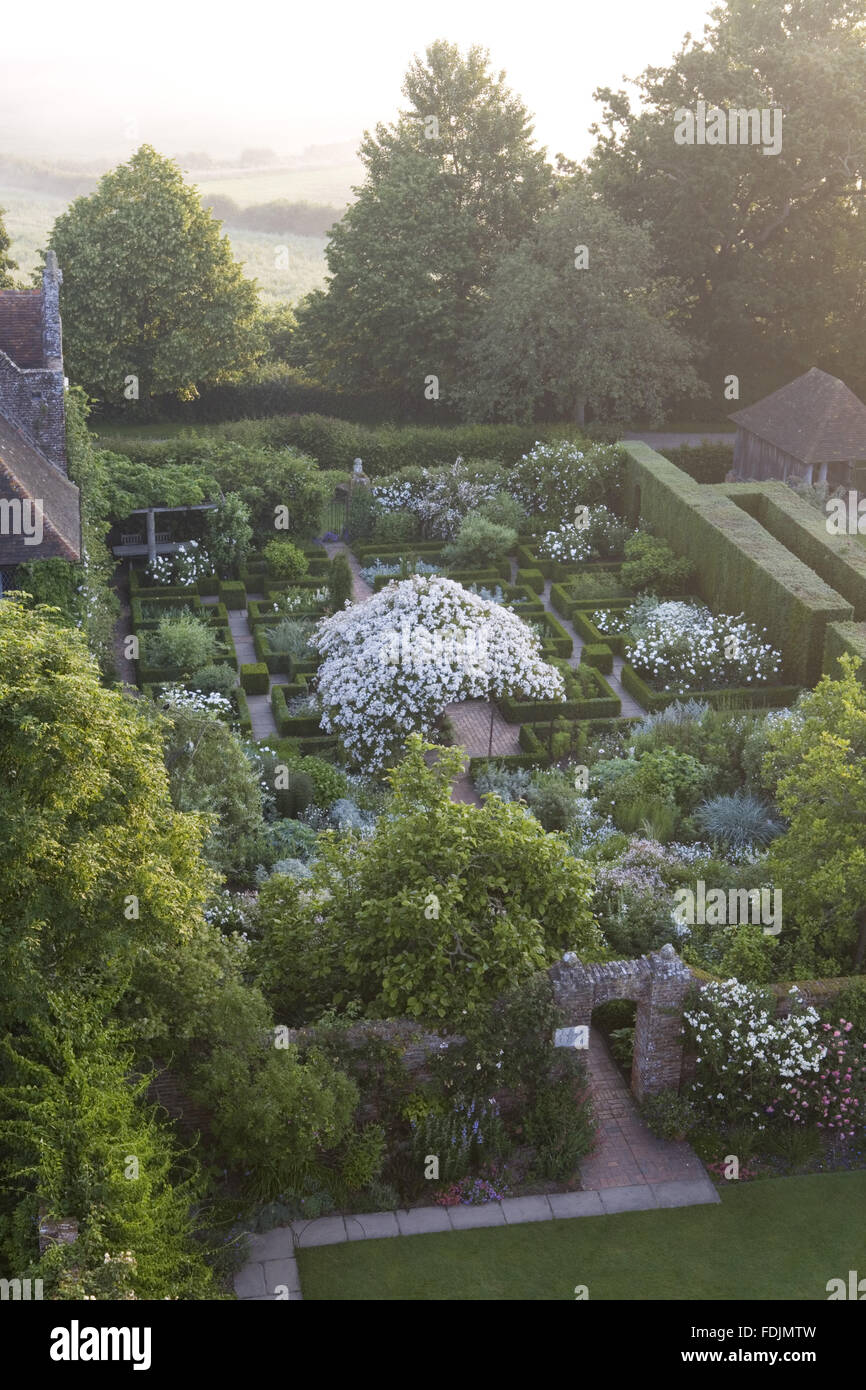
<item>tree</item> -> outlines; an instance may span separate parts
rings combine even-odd
[[[178,814],[171,805],[158,727],[117,691],[104,689],[81,632],[58,626],[50,613],[6,598],[0,606],[0,818],[4,828],[5,847],[0,869],[0,1024],[8,1028],[17,1020],[29,1022],[43,1011],[46,989],[92,991],[105,979],[125,979],[139,950],[182,934],[208,894],[211,880],[198,854],[205,828],[198,817]]]
[[[678,308],[678,322],[705,351],[703,370],[721,404],[725,374],[736,373],[748,400],[817,362],[831,370],[845,344],[861,340],[864,296],[862,191],[866,156],[866,127],[862,99],[866,78],[863,0],[728,0],[716,8],[701,42],[687,37],[669,67],[647,69],[639,80],[641,111],[634,111],[625,92],[598,91],[604,111],[590,168],[593,185],[607,203],[633,223],[648,226],[659,254],[659,273],[680,278],[686,290]],[[783,111],[781,150],[768,156],[759,144],[676,144],[677,111],[697,111],[698,100],[727,110]]]
[[[64,274],[61,301],[64,317],[66,363],[70,375],[91,394],[121,405],[129,376],[136,377],[141,400],[162,392],[192,397],[198,384],[217,382],[250,366],[263,346],[257,323],[256,284],[245,279],[218,224],[201,205],[196,190],[185,184],[179,167],[144,144],[128,162],[105,175],[93,195],[78,198],[56,222],[50,239]]]
[[[183,708],[172,708],[169,712],[171,726],[165,752],[172,802],[179,811],[200,813],[210,818],[210,830],[203,846],[203,855],[216,871],[233,879],[252,884],[255,867],[268,857],[264,841],[263,804],[258,774],[238,739],[227,726],[211,714]]]
[[[408,1016],[460,1026],[461,1019],[552,963],[564,949],[593,950],[601,943],[589,909],[592,875],[588,865],[570,855],[565,837],[548,833],[520,807],[491,796],[482,807],[451,800],[451,783],[463,765],[460,750],[445,750],[431,767],[425,760],[432,747],[413,734],[404,761],[389,775],[394,801],[370,839],[327,838],[303,896],[294,881],[277,875],[261,891],[259,928],[262,936],[253,961],[267,996],[304,1017],[335,1002],[341,1006],[355,999],[376,1016]]]
[[[250,523],[250,509],[238,493],[232,491],[224,497],[218,509],[207,513],[205,525],[205,547],[216,571],[221,575],[237,576],[239,567],[245,560],[251,544],[253,533]]]
[[[202,1187],[195,1165],[186,1159],[187,1178],[178,1177],[179,1157],[171,1137],[143,1096],[152,1076],[134,1076],[131,1049],[117,1025],[103,1021],[99,1008],[67,993],[49,996],[50,1019],[34,1020],[24,1036],[5,1039],[0,1055],[0,1134],[4,1191],[14,1194],[5,1249],[11,1272],[43,1280],[48,1298],[202,1299],[216,1297],[201,1246],[194,1246],[191,1208]],[[80,1225],[74,1245],[54,1245],[39,1259],[35,1232],[41,1204],[51,1216],[74,1216]]]
[[[406,76],[402,92],[410,104],[394,126],[377,125],[375,134],[366,133],[360,151],[367,175],[356,200],[333,230],[327,253],[330,276],[327,292],[316,291],[301,305],[293,359],[336,387],[400,390],[422,401],[426,376],[437,375],[444,395],[454,387],[459,344],[473,332],[479,293],[501,252],[524,236],[550,195],[552,173],[534,142],[526,108],[505,86],[504,75],[489,72],[487,53],[476,45],[463,58],[456,46],[438,40],[427,49],[426,62],[416,57]]]
[[[777,780],[776,802],[791,825],[770,847],[768,865],[775,887],[782,889],[783,929],[778,944],[789,960],[805,968],[840,974],[853,966],[860,971],[866,958],[866,690],[856,675],[860,662],[844,655],[840,680],[824,675],[816,688],[801,695],[792,715],[770,727],[764,771]]]
[[[15,282],[11,272],[18,268],[18,263],[10,258],[9,252],[11,247],[11,239],[4,223],[5,210],[0,207],[0,290],[14,287]]]
[[[630,226],[592,196],[582,179],[567,189],[518,247],[505,253],[493,273],[477,329],[466,348],[464,378],[468,384],[458,392],[469,417],[531,420],[542,406],[583,423],[587,407],[600,417],[626,422],[642,411],[654,422],[662,416],[665,399],[698,391],[699,381],[689,364],[691,348],[668,320],[673,287],[658,282],[657,261],[650,238],[643,229]]]
[[[260,312],[260,322],[267,344],[269,359],[278,362],[290,361],[290,350],[297,327],[297,319],[293,308],[286,303],[261,307]]]
[[[334,612],[342,610],[347,602],[353,598],[353,579],[347,556],[344,551],[338,551],[332,558],[330,562],[327,579],[329,595],[329,608]]]

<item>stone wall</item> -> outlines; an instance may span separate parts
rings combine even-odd
[[[65,475],[67,471],[62,333],[59,305],[59,289],[62,279],[53,251],[49,252],[44,272],[41,298],[43,366],[21,368],[0,349],[0,412],[48,462]]]

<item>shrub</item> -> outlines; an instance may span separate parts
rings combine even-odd
[[[334,611],[340,611],[353,597],[353,577],[347,556],[343,551],[339,551],[332,558],[328,573],[329,606]]]
[[[624,574],[601,569],[574,575],[567,584],[568,597],[588,601],[620,598],[624,592],[625,579]],[[627,554],[630,541],[626,541],[626,552]]]
[[[581,663],[592,667],[607,675],[613,671],[613,651],[606,643],[586,643],[581,650]]]
[[[264,554],[270,574],[277,579],[292,580],[300,578],[308,572],[309,564],[306,555],[292,541],[284,537],[273,537],[264,547]]]
[[[523,1126],[526,1141],[535,1149],[533,1172],[542,1180],[565,1181],[574,1176],[580,1158],[590,1151],[593,1141],[592,1113],[588,1099],[582,1096],[584,1081],[584,1064],[581,1058],[569,1057],[567,1063],[560,1063],[561,1068],[567,1066],[566,1077],[552,1077],[547,1085],[540,1088],[531,1107],[525,1112]]]
[[[523,509],[517,500],[506,491],[501,491],[494,497],[482,503],[479,509],[479,514],[488,521],[519,534],[526,517]]]
[[[659,1138],[667,1141],[684,1139],[697,1123],[695,1105],[672,1088],[646,1097],[641,1104],[640,1108],[642,1116],[650,1131]]]
[[[284,618],[277,626],[266,630],[266,635],[271,651],[281,655],[290,655],[298,663],[315,657],[316,653],[309,643],[315,624],[309,620],[290,618]]]
[[[694,573],[695,564],[686,558],[677,558],[667,541],[640,530],[628,538],[625,544],[625,560],[621,569],[622,582],[641,593],[648,590],[665,593],[680,593]]]
[[[405,512],[396,511],[392,512],[384,511],[378,514],[373,523],[371,539],[375,542],[386,544],[399,544],[415,538],[419,529],[415,517]]]
[[[269,675],[266,663],[254,663],[242,664],[240,668],[240,682],[243,689],[248,695],[268,695],[270,687]]]
[[[770,807],[761,799],[739,789],[732,794],[718,796],[701,804],[695,812],[695,818],[700,828],[715,842],[729,850],[740,853],[756,848],[763,848],[782,832],[783,826],[773,815]]]
[[[222,581],[219,586],[219,600],[229,610],[243,610],[246,605],[246,594],[245,585],[239,581]]]
[[[168,614],[160,620],[155,632],[144,634],[144,643],[150,665],[162,668],[177,668],[185,672],[193,672],[213,663],[217,650],[217,635],[215,631],[190,613],[183,612],[176,614]]]
[[[443,548],[443,558],[452,568],[486,568],[498,566],[517,543],[517,534],[515,530],[488,520],[478,513],[473,513],[462,521],[455,541]]]
[[[206,512],[205,526],[207,551],[214,569],[219,573],[237,575],[239,567],[245,560],[251,544],[253,533],[250,521],[250,508],[236,492],[226,494],[217,510]]]
[[[200,691],[204,694],[218,694],[226,698],[230,697],[237,684],[237,673],[234,668],[227,664],[211,664],[196,671],[187,682],[188,689]]]

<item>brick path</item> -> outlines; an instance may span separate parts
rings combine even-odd
[[[361,575],[361,565],[349,548],[343,542],[324,542],[323,546],[330,560],[336,554],[342,552],[346,554],[353,579],[353,597],[355,602],[361,602],[373,596],[374,590]]]
[[[689,1144],[663,1141],[652,1135],[641,1120],[633,1095],[609,1053],[602,1036],[592,1027],[587,1063],[596,1124],[596,1147],[592,1155],[582,1161],[580,1167],[582,1187],[602,1191],[610,1188],[639,1187],[659,1182],[707,1180],[703,1166]]]

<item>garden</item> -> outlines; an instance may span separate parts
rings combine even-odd
[[[130,634],[138,640],[138,737],[157,754],[172,813],[196,836],[200,937],[136,965],[136,996],[121,1007],[140,1054],[168,1067],[202,1134],[208,1160],[201,1237],[220,1279],[245,1261],[245,1233],[327,1214],[429,1204],[473,1206],[515,1195],[575,1190],[597,1137],[582,1055],[552,1046],[557,1019],[548,970],[568,950],[587,963],[634,958],[672,941],[702,987],[687,1007],[687,1071],[680,1091],[648,1099],[643,1118],[661,1139],[687,1138],[722,1183],[725,1155],[739,1154],[744,1180],[862,1168],[866,1025],[861,994],[842,983],[817,1007],[781,1003],[774,986],[857,975],[862,965],[862,905],[849,870],[862,852],[858,782],[830,828],[823,810],[832,780],[866,759],[866,693],[852,657],[809,688],[790,678],[785,632],[769,632],[734,607],[706,603],[698,565],[629,508],[630,465],[624,449],[573,438],[538,443],[516,459],[466,458],[378,472],[369,485],[350,485],[338,542],[333,488],[351,479],[281,445],[208,444],[196,465],[183,438],[161,444],[159,461],[128,463],[112,516],[171,484],[173,497],[219,495],[220,501],[172,554],[130,568]],[[474,803],[451,798],[466,758],[447,712],[467,699],[494,703],[521,751],[496,758],[469,749]],[[716,912],[685,921],[677,905],[701,884],[706,899],[783,894],[783,931],[774,935],[757,916],[732,923]],[[626,1079],[634,1050],[635,1006],[616,1000],[594,1019]],[[800,873],[815,858],[852,887],[845,897]],[[269,707],[273,732],[254,739],[251,708]],[[352,558],[371,595],[353,602]]]

